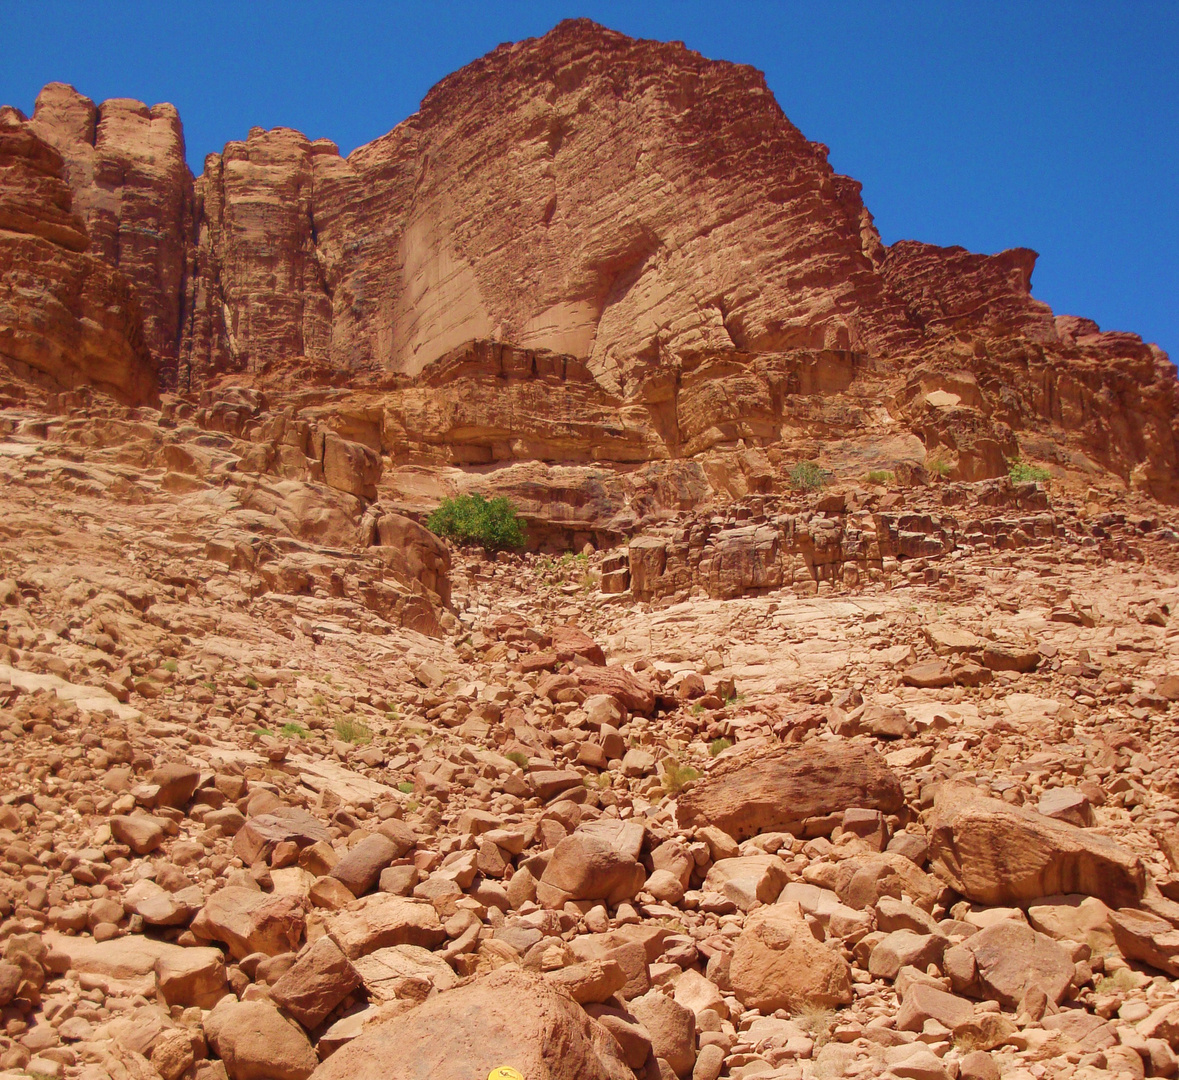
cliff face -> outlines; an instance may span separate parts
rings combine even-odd
[[[137,403],[155,398],[156,372],[143,338],[140,304],[128,282],[93,250],[82,220],[71,208],[71,188],[63,178],[63,159],[14,108],[0,108],[0,358],[19,374],[55,387],[95,386],[126,402]]]
[[[208,158],[200,178],[190,177],[176,110],[119,100],[98,106],[58,83],[45,88],[27,130],[58,151],[93,253],[139,299],[143,342],[164,385],[192,391],[229,375],[272,386],[329,385],[390,390],[384,447],[428,446],[431,458],[485,462],[527,457],[636,461],[690,455],[742,441],[771,445],[805,424],[832,437],[853,428],[872,394],[964,479],[995,475],[1021,447],[1021,432],[1050,428],[1078,454],[1163,498],[1176,499],[1175,373],[1163,354],[1135,338],[1062,322],[1029,294],[1035,254],[1022,248],[990,256],[906,241],[884,248],[855,181],[833,173],[823,148],[792,126],[754,69],[705,59],[678,44],[637,41],[577,19],[540,38],[502,47],[437,84],[414,117],[343,159],[329,140],[311,141],[292,129],[257,130]],[[495,343],[542,361],[539,381],[494,375],[485,358]],[[859,402],[814,422],[814,401],[850,394]]]

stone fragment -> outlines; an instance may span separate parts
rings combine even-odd
[[[1179,977],[1179,929],[1164,919],[1145,911],[1127,908],[1109,912],[1108,917],[1114,940],[1122,955],[1128,959],[1141,961],[1173,977]]]

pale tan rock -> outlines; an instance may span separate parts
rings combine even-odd
[[[1068,952],[1050,938],[1015,920],[1002,920],[972,936],[946,952],[945,964],[956,991],[999,1001],[1006,1009],[1018,1006],[1031,986],[1039,986],[1053,1003],[1060,1004],[1075,976],[1075,966]],[[974,971],[964,982],[961,976],[967,971]],[[968,967],[961,966],[960,957],[967,962]]]
[[[274,1005],[261,1000],[242,1001],[226,998],[205,1018],[203,1026],[211,1046],[225,1064],[230,1080],[303,1080],[314,1071],[318,1063],[315,1052],[303,1031],[281,1015]]]
[[[736,942],[729,971],[729,979],[737,996],[745,1006],[766,1011],[810,1005],[832,1007],[851,1002],[851,979],[849,965],[830,945],[817,940],[797,904],[779,904],[760,909],[749,916]]]
[[[777,900],[790,876],[786,863],[776,855],[748,855],[735,858],[728,858],[715,862],[709,870],[704,883],[705,891],[720,893],[743,910],[749,910],[757,904],[772,904]]]
[[[347,907],[328,916],[326,921],[328,932],[350,961],[354,961],[376,950],[396,945],[413,945],[430,948],[440,943],[446,936],[434,906],[417,900],[378,893],[357,900]]]

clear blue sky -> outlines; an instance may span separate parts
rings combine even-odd
[[[118,96],[175,103],[184,121],[190,164],[199,172],[204,155],[256,126],[288,126],[338,142],[345,153],[382,134],[412,112],[432,83],[499,43],[544,33],[563,17],[584,15],[631,35],[681,41],[710,57],[748,63],[762,69],[785,112],[809,138],[829,144],[834,167],[860,180],[885,242],[910,238],[992,252],[1019,244],[1040,252],[1033,292],[1059,312],[1090,316],[1107,329],[1134,330],[1179,358],[1179,6],[1171,2],[990,1],[717,3],[682,0],[484,3],[334,3],[203,0],[199,3],[0,0],[0,101],[30,112],[38,89],[49,80],[67,81],[96,100]]]

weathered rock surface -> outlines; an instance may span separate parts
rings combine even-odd
[[[633,1074],[622,1058],[616,1041],[567,996],[540,976],[506,968],[458,989],[438,995],[405,1016],[374,1026],[332,1056],[315,1071],[316,1080],[360,1080],[424,1078],[466,1080],[473,1075],[483,1077],[506,1063],[531,1080],[631,1080]]]
[[[947,784],[938,793],[929,830],[931,867],[968,898],[986,904],[1016,903],[1058,893],[1082,893],[1100,898],[1111,907],[1131,906],[1142,896],[1145,880],[1141,859],[1105,836],[979,794],[978,790],[961,784]]]
[[[857,806],[895,812],[904,803],[900,783],[879,754],[869,748],[852,744],[811,745],[804,748],[780,747],[733,758],[719,764],[677,802],[677,818],[682,826],[712,824],[740,840],[762,832],[800,827],[804,820]]]

